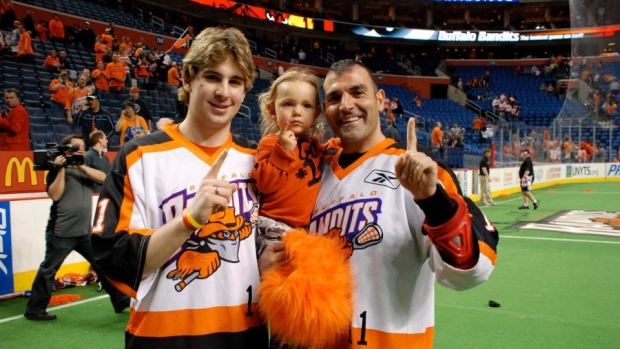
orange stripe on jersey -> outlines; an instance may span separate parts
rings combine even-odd
[[[340,342],[336,347],[340,349],[350,349],[357,348],[372,349],[395,348],[405,348],[428,349],[433,348],[434,327],[428,327],[425,333],[407,334],[409,333],[389,333],[372,329],[366,329],[363,334],[361,328],[353,328],[351,331],[352,338]]]
[[[131,234],[138,234],[142,235],[149,236],[153,234],[155,230],[153,229],[141,228],[143,229],[136,229],[130,228],[125,230],[128,232],[126,233]]]
[[[134,290],[129,286],[123,283],[114,280],[107,277],[108,281],[116,288],[121,292],[130,297],[136,299],[137,297],[137,292]]]
[[[133,212],[134,199],[134,195],[129,178],[128,173],[124,177],[123,194],[123,198],[119,212],[118,222],[116,226],[115,233],[125,229],[129,227],[131,219]]]
[[[203,151],[195,144],[186,138],[180,133],[179,128],[179,124],[168,124],[163,129],[171,138],[177,142],[177,147],[180,145],[190,151],[196,156],[202,160],[210,166],[212,166],[215,161],[218,157],[224,150],[229,148],[233,145],[232,138],[232,134],[229,134],[228,138],[212,156],[209,156]]]
[[[496,265],[496,260],[497,256],[496,251],[487,244],[484,242],[480,241],[478,242],[480,253],[487,257],[491,261],[494,266]]]
[[[150,337],[191,336],[205,335],[217,333],[229,333],[240,332],[263,324],[257,314],[257,303],[252,303],[252,308],[253,316],[246,316],[248,309],[246,304],[237,306],[223,307],[216,307],[205,309],[190,309],[167,311],[159,311],[141,312],[132,310],[130,321],[127,327],[127,331],[136,336]],[[227,319],[227,321],[221,321],[221,319]]]
[[[341,180],[347,176],[368,159],[381,153],[389,146],[394,143],[394,139],[386,138],[375,146],[346,168],[347,169],[342,169],[338,164],[337,159],[342,155],[342,149],[339,149],[337,155],[336,155],[332,164],[332,170],[336,177]]]
[[[458,187],[454,179],[451,175],[449,171],[442,167],[438,165],[438,171],[437,178],[441,183],[443,187],[448,195],[453,195],[460,196]]]
[[[256,149],[247,148],[240,146],[237,144],[233,142],[231,148],[232,148],[242,153],[247,154],[253,156],[255,156],[256,152]]]

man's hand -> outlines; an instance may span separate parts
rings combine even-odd
[[[297,140],[294,132],[288,129],[289,123],[290,122],[286,121],[280,125],[280,129],[278,140],[278,144],[280,144],[283,148],[289,152],[293,151],[297,143]]]
[[[232,184],[227,181],[217,179],[220,170],[229,152],[225,149],[216,160],[211,168],[201,182],[194,199],[188,208],[190,216],[200,224],[207,223],[211,214],[223,208],[227,207],[232,198],[232,195],[238,188],[237,184]]]
[[[54,167],[59,168],[64,168],[64,166],[66,162],[66,157],[62,155],[58,155],[53,161]]]
[[[425,154],[417,151],[416,123],[414,118],[410,118],[408,122],[407,131],[407,151],[403,154],[401,154],[395,166],[395,171],[398,178],[403,187],[411,192],[416,200],[421,200],[426,199],[435,194],[437,179],[437,163]]]

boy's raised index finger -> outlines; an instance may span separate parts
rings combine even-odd
[[[408,120],[407,131],[407,151],[410,151],[417,152],[417,144],[416,125],[416,121],[413,117]]]
[[[207,179],[217,179],[220,170],[227,156],[228,152],[228,150],[224,150],[218,157],[213,164],[205,177]]]

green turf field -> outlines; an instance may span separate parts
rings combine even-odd
[[[538,210],[517,210],[521,202],[520,194],[495,199],[498,205],[482,209],[501,232],[496,269],[488,282],[472,290],[457,292],[436,286],[436,314],[435,349],[467,348],[544,349],[620,348],[620,182],[607,183],[562,185],[537,190],[532,193],[542,202]],[[48,310],[59,317],[57,321],[43,322],[28,321],[21,317],[26,301],[22,298],[0,301],[0,348],[122,348],[128,313],[114,314],[108,297],[96,292],[96,285],[63,290],[64,293],[79,293],[88,299]],[[502,304],[498,309],[487,306],[489,299]],[[558,232],[552,230],[570,231],[574,233]]]

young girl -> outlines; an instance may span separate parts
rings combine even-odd
[[[278,77],[267,92],[262,93],[258,98],[262,114],[261,123],[263,137],[259,143],[255,158],[256,164],[251,173],[262,196],[259,225],[264,236],[261,240],[259,254],[269,242],[276,242],[281,239],[282,233],[292,228],[302,228],[307,225],[317,196],[320,182],[320,159],[324,149],[319,139],[320,133],[316,121],[321,111],[318,81],[317,77],[308,71],[293,68]]]
[[[120,134],[120,145],[123,146],[126,142],[131,140],[135,137],[135,133],[140,130],[147,131],[148,129],[147,123],[143,117],[135,113],[135,107],[133,102],[127,100],[124,104],[120,117],[115,126],[115,131]]]

